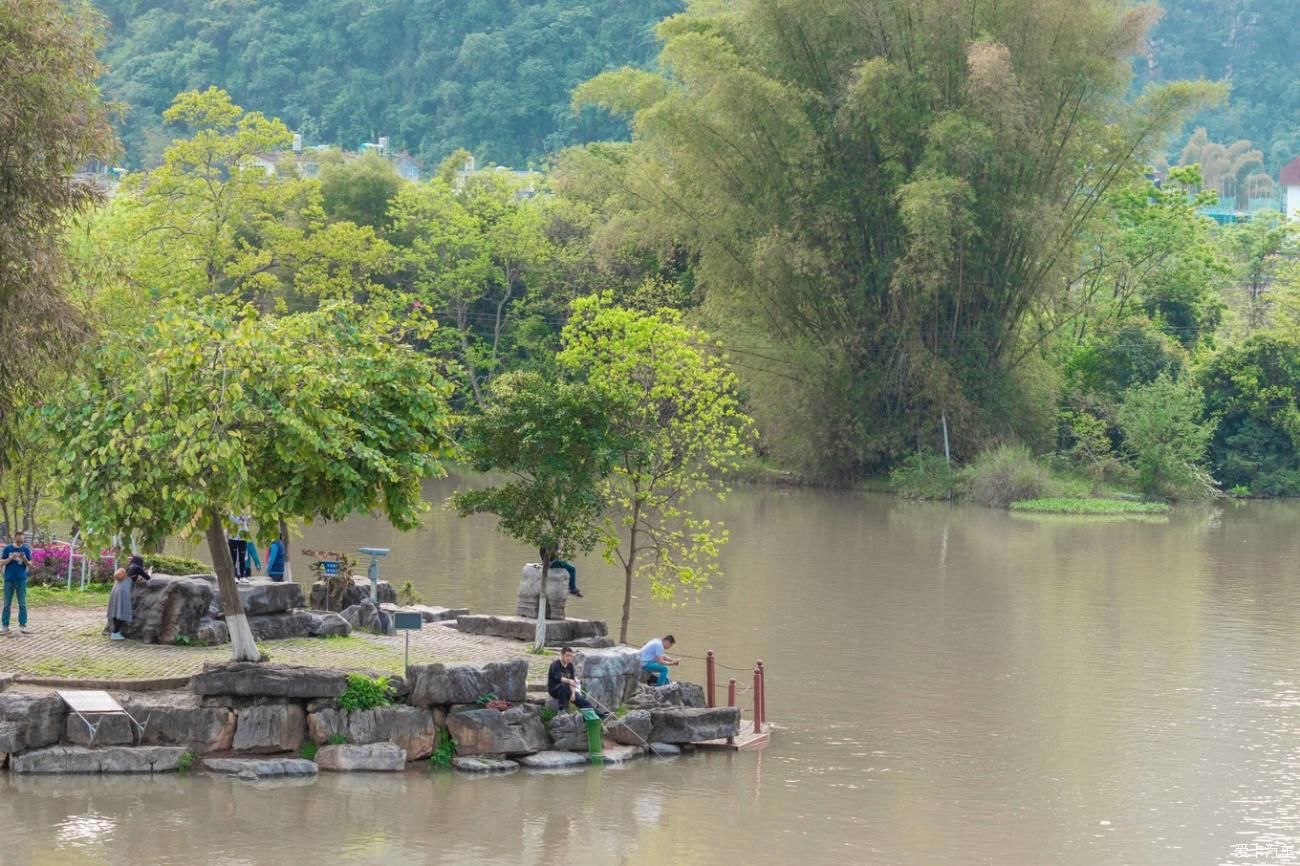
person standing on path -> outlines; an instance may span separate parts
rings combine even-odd
[[[133,620],[132,601],[132,589],[135,579],[129,576],[128,569],[118,568],[113,575],[114,585],[109,599],[108,614],[112,631],[109,638],[114,641],[125,640],[124,630]],[[133,566],[137,557],[132,557]],[[141,573],[143,568],[141,563]]]
[[[241,582],[247,580],[250,574],[247,553],[248,544],[246,537],[249,530],[249,518],[244,515],[231,515],[232,521],[236,524],[237,528],[233,536],[228,536],[227,540],[231,555],[236,580]]]
[[[654,674],[656,678],[654,685],[661,686],[669,683],[668,666],[680,664],[680,660],[666,655],[665,650],[675,645],[675,638],[671,635],[667,635],[662,638],[655,638],[645,644],[640,651],[640,659],[643,672]]]
[[[3,564],[3,610],[0,614],[0,635],[10,635],[10,625],[11,605],[17,595],[19,631],[24,634],[29,634],[26,601],[28,569],[31,563],[32,550],[25,544],[23,531],[19,531],[14,534],[12,542],[4,547],[0,554],[0,560]]]

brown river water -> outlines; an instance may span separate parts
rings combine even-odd
[[[1023,517],[984,508],[910,503],[872,494],[745,488],[707,511],[726,520],[734,538],[724,553],[725,576],[698,601],[678,608],[652,601],[642,586],[633,613],[633,640],[672,631],[682,652],[746,667],[759,657],[768,665],[768,715],[780,729],[762,754],[700,754],[607,768],[490,778],[427,774],[327,776],[305,783],[245,783],[223,778],[12,778],[0,780],[0,864],[549,864],[553,863],[676,864],[1300,864],[1300,674],[1298,664],[1300,503],[1231,503],[1179,511],[1163,522]],[[491,518],[460,519],[440,506],[457,481],[429,484],[434,508],[421,531],[402,535],[371,519],[308,529],[299,547],[389,546],[381,577],[414,582],[430,603],[510,612],[520,564],[531,552],[496,534]],[[622,575],[595,555],[576,562],[585,596],[570,613],[618,621]],[[702,683],[703,663],[687,659],[680,674]]]

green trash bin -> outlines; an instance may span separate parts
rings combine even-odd
[[[592,763],[603,763],[602,727],[600,718],[594,709],[584,708],[581,713],[585,723],[588,738],[589,756]]]

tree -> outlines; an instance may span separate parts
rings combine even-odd
[[[1129,102],[1130,55],[1138,50],[1153,13],[1105,0],[1016,0],[955,11],[947,0],[884,0],[865,8],[859,0],[699,2],[660,24],[660,73],[623,69],[602,74],[577,90],[578,104],[596,104],[633,120],[633,144],[589,150],[580,156],[612,191],[610,209],[639,215],[639,229],[653,238],[678,237],[698,259],[696,271],[713,319],[747,335],[734,354],[761,369],[763,419],[794,416],[791,435],[775,443],[820,478],[846,482],[915,449],[919,430],[934,430],[944,415],[962,452],[1024,415],[1026,390],[1016,386],[1028,322],[1049,310],[1072,272],[1077,237],[1113,186],[1140,174],[1141,164],[1193,110],[1219,94],[1206,84],[1157,87]]]
[[[1117,413],[1126,448],[1134,455],[1140,485],[1148,492],[1171,498],[1184,497],[1203,497],[1214,493],[1213,479],[1202,468],[1207,445],[1214,431],[1214,424],[1203,420],[1204,396],[1197,384],[1189,378],[1174,379],[1165,372],[1153,381],[1131,387],[1124,394]]]
[[[71,517],[105,538],[119,532],[151,541],[176,531],[205,532],[218,580],[235,659],[256,660],[259,656],[240,603],[224,532],[227,514],[250,512],[264,532],[287,518],[338,520],[354,512],[378,510],[400,529],[416,525],[422,506],[420,480],[437,473],[449,445],[446,389],[432,361],[406,347],[390,321],[339,301],[312,312],[265,320],[242,306],[211,298],[196,308],[175,305],[137,334],[118,335],[91,355],[85,374],[50,413],[50,430],[61,444],[56,472],[62,500]]]
[[[368,152],[359,159],[329,164],[322,169],[320,179],[323,205],[326,212],[333,220],[344,220],[378,229],[383,226],[389,204],[402,185],[403,180],[388,160],[374,152]]]
[[[601,517],[605,503],[600,486],[623,447],[614,423],[617,415],[628,408],[590,386],[545,379],[531,371],[505,374],[491,384],[487,404],[481,413],[469,418],[463,446],[475,471],[505,474],[508,480],[481,490],[457,492],[451,501],[462,516],[487,512],[499,517],[499,531],[542,551],[543,591],[539,598],[536,646],[539,650],[545,643],[545,584],[552,561],[592,550],[601,537]]]
[[[634,577],[649,579],[656,598],[671,600],[678,589],[699,591],[717,574],[717,549],[729,539],[724,526],[694,516],[687,503],[702,492],[724,497],[727,489],[721,477],[749,453],[753,425],[740,406],[738,381],[705,332],[683,325],[677,311],[639,312],[609,306],[609,297],[589,297],[573,302],[573,316],[563,335],[565,346],[558,359],[564,368],[583,378],[594,389],[628,407],[613,419],[625,447],[602,487],[611,511],[605,525],[606,556],[617,560],[624,570],[624,595],[619,641],[627,642]]]
[[[63,236],[67,220],[102,198],[96,184],[76,175],[87,165],[111,158],[116,148],[109,124],[109,112],[94,83],[103,69],[96,57],[102,34],[102,21],[89,4],[51,0],[5,0],[0,5],[0,163],[0,317],[6,334],[0,353],[0,381],[13,388],[32,381],[52,363],[64,360],[68,349],[84,332],[84,322],[67,300]],[[0,430],[11,430],[13,399],[0,404]]]

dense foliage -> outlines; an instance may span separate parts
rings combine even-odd
[[[214,85],[229,91],[237,102],[282,119],[310,144],[336,144],[352,149],[381,135],[433,165],[459,147],[471,149],[480,160],[525,167],[566,144],[626,135],[625,127],[595,112],[573,113],[568,106],[571,88],[607,68],[648,62],[654,53],[651,25],[680,8],[680,0],[629,2],[553,0],[419,0],[409,3],[369,3],[358,0],[330,0],[308,4],[280,0],[258,3],[212,3],[207,0],[98,0],[112,27],[104,56],[109,68],[104,91],[130,108],[122,133],[132,165],[154,164],[170,138],[158,118],[177,92]]]

